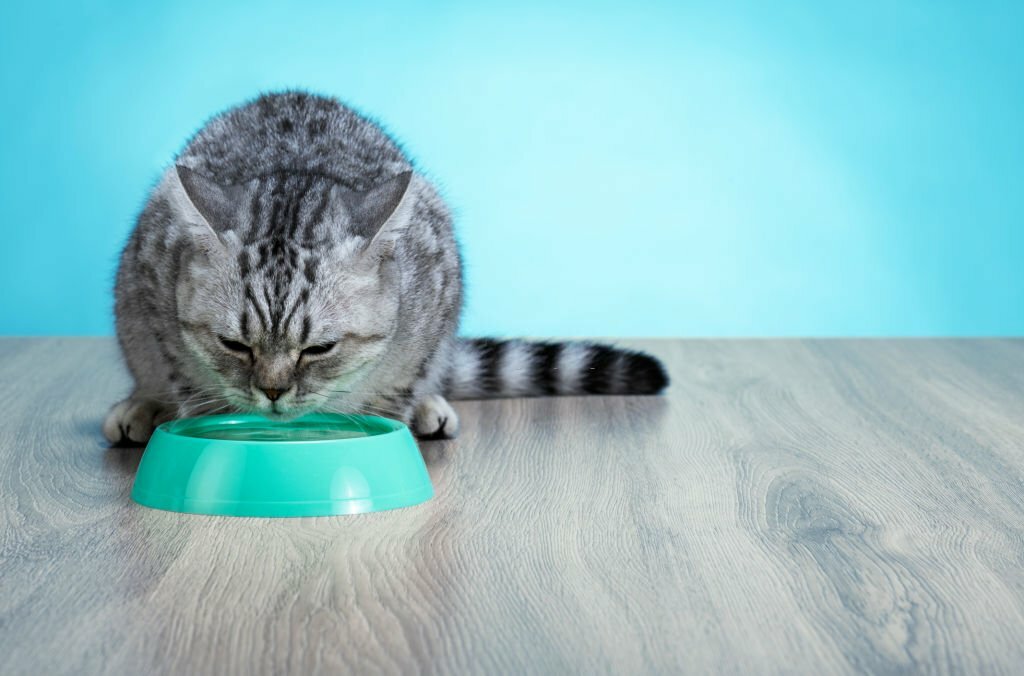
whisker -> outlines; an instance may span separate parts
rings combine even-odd
[[[352,414],[351,412],[335,409],[329,409],[329,412],[341,415],[344,418],[351,421],[356,426],[364,433],[369,433],[364,423],[360,420],[358,415]]]
[[[203,412],[204,415],[213,415],[219,412],[227,410],[231,408],[231,404],[226,403],[215,407],[211,409],[205,410]]]
[[[383,407],[365,404],[360,407],[364,409],[366,413],[394,419],[402,419],[402,412],[395,410]]]
[[[166,397],[173,397],[175,401],[180,400],[182,394],[188,394],[187,398],[205,394],[215,394],[220,392],[222,388],[214,386],[201,386],[199,387],[188,387],[184,393],[177,389],[173,390],[149,391],[141,393],[141,396],[162,403],[172,403],[167,401],[163,401],[159,398]]]
[[[217,399],[214,399],[202,402],[196,402],[183,404],[179,406],[179,410],[183,410],[193,412],[202,411],[212,404],[218,403],[223,400]],[[224,403],[216,408],[222,408],[230,404]]]
[[[364,403],[355,405],[358,408],[372,406],[380,410],[395,414],[399,413],[398,409],[393,409],[383,406],[373,404]],[[320,397],[326,400],[332,400],[332,397],[321,392],[311,392],[304,393],[303,396],[310,395]]]
[[[378,396],[404,396],[408,395],[408,392],[402,392],[392,391],[388,392],[360,390],[322,390],[325,391],[340,394],[352,394]]]

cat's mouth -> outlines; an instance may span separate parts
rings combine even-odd
[[[279,421],[289,421],[299,417],[310,411],[302,407],[296,407],[285,409],[280,406],[276,401],[267,409],[259,409],[254,411],[272,420]]]
[[[255,414],[263,416],[271,420],[286,422],[302,416],[312,411],[309,406],[297,405],[293,402],[286,406],[279,401],[262,403],[247,398],[240,401],[233,402],[237,411],[242,413]]]
[[[259,411],[259,413],[267,418],[272,420],[286,422],[299,417],[306,412],[302,411],[294,411],[282,412],[271,410],[267,411]]]

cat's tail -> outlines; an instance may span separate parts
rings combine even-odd
[[[668,385],[669,379],[664,367],[659,360],[645,353],[603,344],[580,341],[560,342],[530,341],[517,339],[503,340],[488,338],[461,338],[456,340],[443,388],[445,396],[455,399],[597,394],[658,394]]]

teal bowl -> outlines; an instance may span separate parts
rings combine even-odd
[[[355,514],[410,506],[429,500],[434,493],[422,456],[408,428],[400,422],[380,417],[312,414],[285,423],[243,413],[182,419],[162,424],[155,430],[143,454],[132,491],[132,500],[147,507],[177,512],[229,516],[266,517],[292,517]]]

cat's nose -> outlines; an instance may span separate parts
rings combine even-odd
[[[277,388],[260,388],[265,394],[270,401],[276,401],[288,388],[283,389]]]

